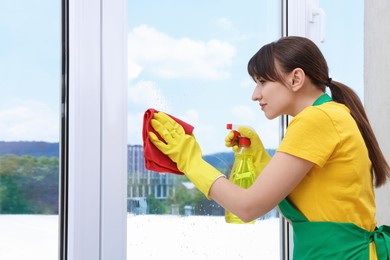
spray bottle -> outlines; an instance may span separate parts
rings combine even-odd
[[[231,172],[229,179],[231,182],[241,187],[246,189],[250,187],[254,182],[256,177],[253,162],[253,154],[249,153],[246,149],[250,146],[251,143],[249,138],[243,136],[237,131],[238,127],[237,125],[227,124],[227,130],[233,130],[234,135],[231,141],[232,146],[237,144],[240,149],[235,154],[235,160]],[[225,221],[228,223],[242,224],[246,224],[246,222],[242,221],[239,217],[228,211],[225,211]],[[256,222],[254,220],[248,223],[252,224]]]

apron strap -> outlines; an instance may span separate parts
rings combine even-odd
[[[326,93],[322,94],[312,105],[313,106],[317,106],[327,102],[333,101],[331,97]]]
[[[384,226],[381,226],[371,233],[371,241],[374,241],[378,258],[379,259],[389,260],[390,258],[390,226],[382,225]]]
[[[293,204],[286,198],[285,199],[281,201],[278,205],[278,206],[280,210],[284,216],[285,217],[292,222],[307,222],[308,220],[303,214],[299,212]]]

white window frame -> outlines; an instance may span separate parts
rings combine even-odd
[[[282,18],[287,17],[282,23],[282,36],[301,36],[306,37],[318,44],[319,43],[325,41],[326,31],[326,26],[325,14],[319,6],[319,0],[282,0],[282,11],[283,13]],[[288,260],[292,259],[293,245],[293,235],[292,226],[288,223],[284,217],[280,217],[280,260]],[[288,124],[291,119],[289,116],[281,116],[280,121],[280,139],[284,138]]]
[[[127,256],[126,250],[127,230],[126,224],[127,214],[127,99],[127,0],[69,0],[69,102],[68,106],[69,134],[68,194],[67,259],[78,260],[90,259],[105,260],[125,260]],[[283,35],[307,35],[306,21],[299,18],[306,17],[306,6],[316,0],[281,0],[282,18],[289,17],[281,23]],[[281,259],[290,259],[289,248],[290,234],[288,224],[281,220],[282,233],[281,240]],[[281,137],[284,134],[287,118],[281,118]]]
[[[127,108],[127,0],[69,0],[69,111],[68,119],[69,123],[68,144],[69,148],[68,223],[67,259],[81,260],[87,259],[106,260],[117,259],[126,259],[126,239],[127,235],[126,220],[127,207],[126,203],[127,191],[127,138],[126,134]]]

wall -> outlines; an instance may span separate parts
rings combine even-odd
[[[389,164],[390,162],[390,137],[389,133],[390,121],[390,50],[390,15],[390,1],[386,0],[365,0],[365,38],[364,42],[365,46],[364,63],[364,81],[365,87],[364,98],[365,108],[372,126],[379,142]],[[378,224],[385,224],[390,225],[390,181],[386,185],[376,190],[377,210],[377,214]]]

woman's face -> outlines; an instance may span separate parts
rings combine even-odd
[[[255,78],[256,86],[253,92],[252,96],[252,100],[258,102],[261,108],[265,115],[269,119],[273,119],[281,115],[285,115],[286,114],[291,115],[292,111],[292,103],[293,99],[292,90],[287,86],[280,82],[268,81],[260,77]]]

